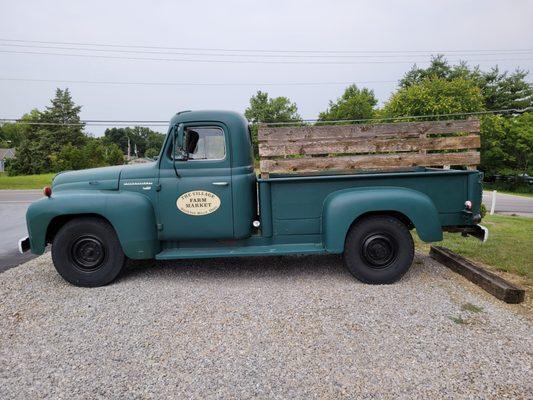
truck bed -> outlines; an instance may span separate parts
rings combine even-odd
[[[427,195],[436,206],[442,226],[457,226],[463,223],[462,214],[466,200],[471,200],[478,206],[481,202],[481,173],[473,170],[447,170],[418,167],[406,170],[356,173],[310,173],[296,175],[290,174],[271,174],[268,179],[258,178],[258,183],[261,223],[264,236],[293,235],[314,235],[321,234],[323,205],[328,195],[339,190],[358,188],[395,187],[411,189]]]

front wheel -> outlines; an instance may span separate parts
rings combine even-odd
[[[102,286],[108,284],[116,278],[122,269],[126,259],[113,227],[104,220],[96,218],[79,218],[67,222],[56,235],[52,244],[52,259],[57,272],[67,281],[77,286],[90,287]]]
[[[410,233],[406,226],[396,218],[389,216],[370,216],[364,218],[353,225],[350,229],[346,238],[343,257],[344,263],[348,270],[360,281],[373,284],[389,284],[398,281],[408,270],[412,263],[414,255],[414,244]]]

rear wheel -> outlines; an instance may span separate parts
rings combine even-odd
[[[388,284],[398,281],[408,270],[412,264],[414,253],[414,244],[410,233],[406,226],[396,218],[389,216],[370,216],[362,219],[351,227],[346,238],[343,257],[345,266],[360,281],[373,284]]]
[[[67,222],[56,235],[52,244],[52,257],[55,268],[64,279],[77,286],[93,287],[106,285],[115,279],[122,269],[126,259],[113,227],[104,220],[96,218],[81,218]]]

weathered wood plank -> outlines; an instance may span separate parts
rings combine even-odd
[[[447,137],[425,138],[391,139],[375,139],[347,138],[334,140],[330,139],[302,139],[292,142],[283,143],[278,141],[259,143],[259,150],[261,157],[270,157],[292,155],[314,155],[338,153],[348,154],[359,153],[371,153],[388,152],[446,150],[451,150],[472,149],[480,147],[480,138],[476,135],[458,136]]]
[[[479,152],[471,151],[466,152],[446,153],[432,153],[428,154],[410,153],[371,155],[343,156],[344,157],[312,157],[277,159],[264,159],[260,160],[260,167],[261,171],[270,173],[277,172],[311,172],[328,170],[394,169],[396,168],[418,166],[470,165],[480,164],[480,156]]]
[[[479,266],[467,259],[457,254],[446,248],[438,246],[431,246],[430,255],[434,259],[458,273],[504,302],[514,304],[524,302],[525,293],[524,289],[520,288]]]
[[[357,137],[362,138],[385,137],[417,137],[421,134],[446,134],[458,132],[463,132],[474,133],[479,132],[480,126],[479,120],[475,119],[468,120],[435,121],[425,122],[408,122],[377,124],[337,125],[290,126],[288,127],[282,127],[262,125],[259,126],[258,135],[259,141],[273,140],[288,141],[313,138],[317,139],[322,138],[344,138]]]

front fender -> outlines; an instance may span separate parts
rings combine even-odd
[[[43,198],[31,204],[27,211],[26,218],[32,253],[41,254],[45,251],[47,229],[56,217],[87,214],[98,215],[108,220],[115,230],[123,250],[127,257],[134,259],[142,259],[153,258],[159,250],[154,210],[151,201],[142,194],[131,192],[83,190],[59,192],[48,198]]]
[[[343,251],[345,239],[351,224],[361,215],[372,212],[391,212],[404,214],[413,223],[421,240],[428,242],[438,241],[442,240],[442,230],[437,210],[431,199],[423,193],[410,189],[394,187],[367,187],[363,188],[346,189],[331,193],[325,200],[324,204],[322,225],[325,247],[328,252],[339,253]]]

